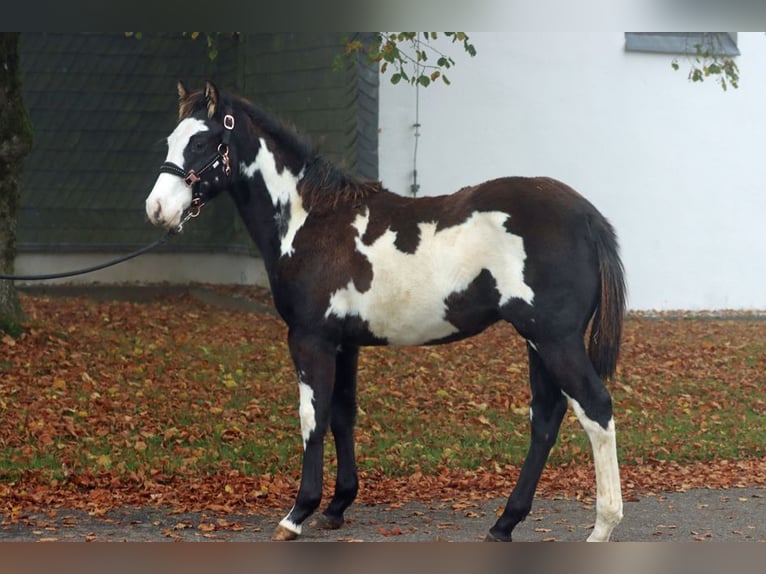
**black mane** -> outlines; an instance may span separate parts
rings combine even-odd
[[[358,201],[382,189],[380,182],[366,181],[360,179],[321,156],[313,143],[270,113],[256,106],[245,98],[222,93],[218,113],[230,106],[237,117],[244,113],[249,120],[248,129],[254,131],[254,136],[259,137],[263,136],[273,144],[278,166],[288,165],[294,172],[305,168],[304,174],[298,185],[298,190],[306,209],[317,212],[332,210],[345,203]],[[207,103],[204,92],[198,90],[191,93],[181,103],[179,110],[179,119],[206,113]]]

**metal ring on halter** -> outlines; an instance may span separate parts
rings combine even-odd
[[[201,210],[204,205],[200,197],[194,197],[191,203],[189,215],[190,218],[195,218],[199,216]]]
[[[227,176],[229,176],[231,172],[230,162],[228,153],[230,149],[226,143],[222,143],[218,146],[217,150],[222,160],[225,174]]]

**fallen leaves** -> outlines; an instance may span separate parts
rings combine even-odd
[[[36,508],[76,507],[98,516],[123,505],[164,505],[179,512],[204,510],[215,514],[288,508],[297,490],[301,451],[293,368],[284,342],[286,331],[281,321],[269,313],[250,313],[208,306],[185,294],[144,303],[22,296],[30,325],[19,339],[0,338],[0,513],[12,517]],[[366,349],[360,359],[358,450],[362,502],[447,501],[468,515],[475,512],[469,501],[506,496],[515,483],[528,442],[529,400],[524,343],[503,324],[462,343],[430,349]],[[766,370],[766,322],[733,318],[695,320],[633,316],[627,321],[619,372],[610,385],[614,396],[624,493],[627,500],[641,493],[735,486],[766,486],[766,404],[763,375]],[[594,500],[595,488],[590,449],[575,417],[568,416],[537,490],[540,496],[567,496],[586,502]],[[213,517],[203,523],[182,526],[209,536],[226,527]],[[252,296],[266,301],[267,294],[251,291]],[[326,497],[331,494],[332,480],[326,480]],[[405,534],[389,528],[388,537]],[[329,457],[328,479],[335,462]]]

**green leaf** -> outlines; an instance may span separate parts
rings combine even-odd
[[[424,87],[428,87],[431,81],[429,77],[425,75],[420,75],[417,80],[420,85]]]
[[[390,79],[391,83],[395,85],[399,83],[402,79],[402,74],[400,73],[396,73],[392,75]]]

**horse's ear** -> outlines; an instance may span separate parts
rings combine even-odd
[[[219,92],[217,88],[211,81],[207,81],[205,89],[205,97],[207,104],[208,118],[212,118],[215,113],[216,112],[219,100]]]
[[[183,82],[179,80],[177,83],[178,101],[178,118],[179,120],[185,117],[188,113],[188,109],[189,104],[188,100],[189,96],[189,93]]]
[[[188,91],[186,87],[180,79],[177,83],[177,89],[179,100],[185,100],[188,96]]]

